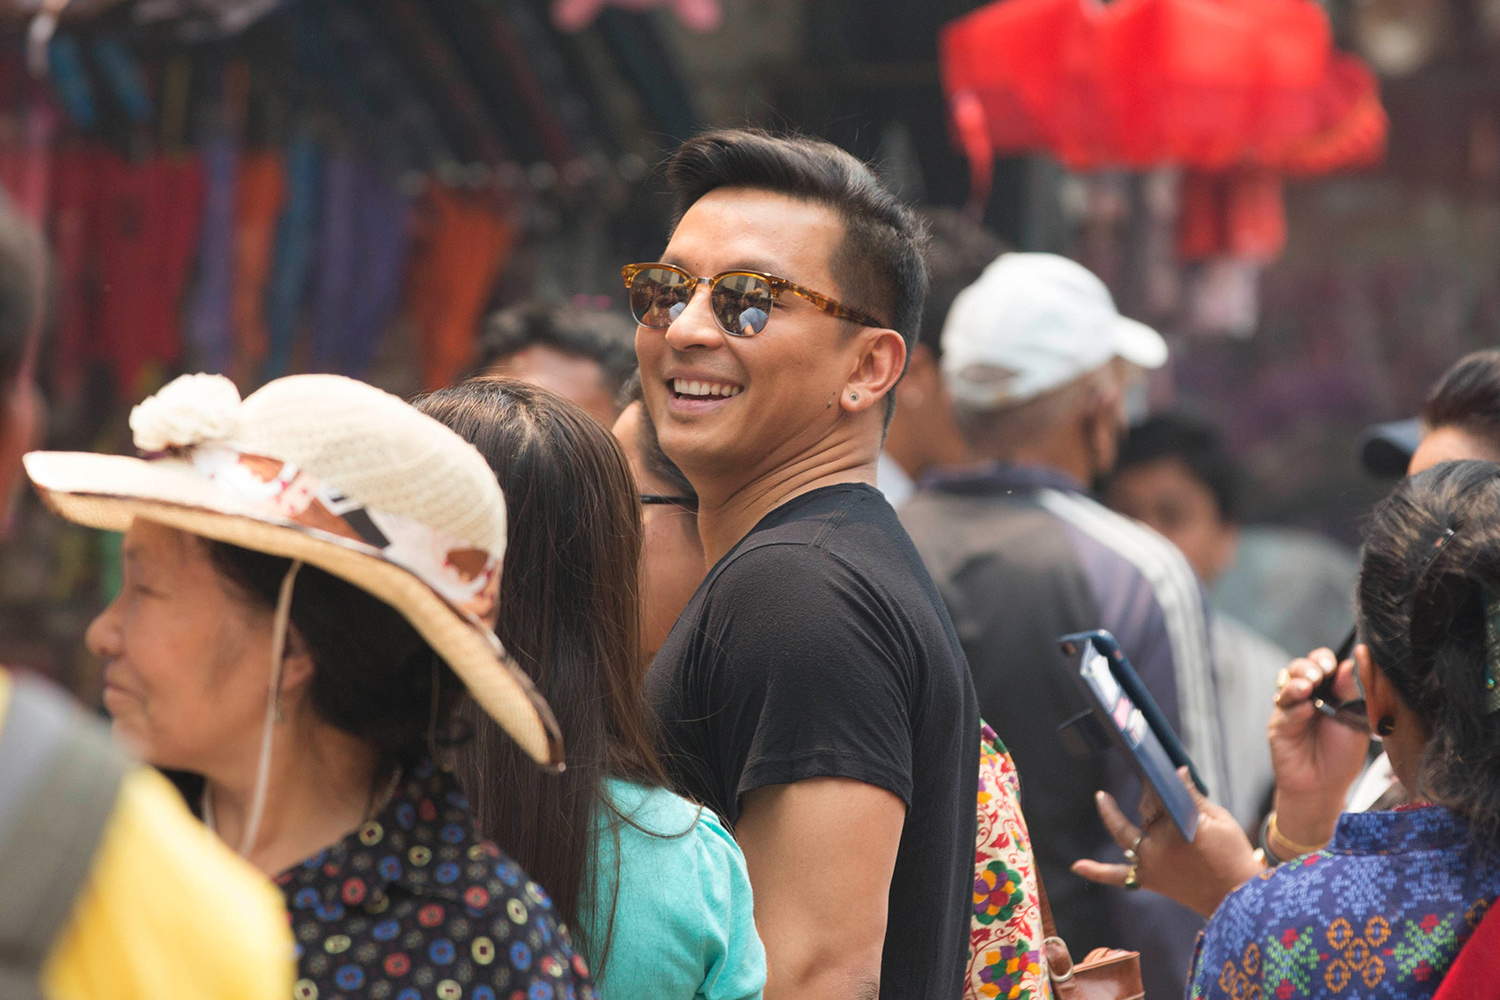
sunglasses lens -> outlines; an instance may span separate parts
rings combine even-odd
[[[634,275],[628,286],[628,293],[633,316],[640,325],[654,329],[665,329],[685,308],[695,286],[681,274],[668,268],[652,267],[642,269]]]
[[[711,303],[716,319],[725,331],[741,336],[752,336],[761,332],[767,324],[772,306],[772,289],[764,279],[751,274],[730,274],[720,279],[713,289]]]

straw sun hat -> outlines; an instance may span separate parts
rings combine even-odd
[[[461,678],[476,701],[541,765],[561,766],[562,741],[551,711],[526,676],[503,651],[493,633],[470,612],[494,598],[506,542],[506,509],[497,481],[483,457],[457,434],[396,397],[355,380],[329,375],[298,375],[272,381],[242,401],[228,378],[201,374],[180,377],[131,411],[130,425],[143,458],[82,453],[34,452],[25,456],[26,472],[49,506],[65,519],[90,527],[123,532],[136,516],[190,533],[317,566],[362,588],[399,611]]]

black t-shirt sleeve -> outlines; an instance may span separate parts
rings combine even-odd
[[[767,545],[744,552],[715,581],[711,607],[700,638],[712,668],[706,680],[709,709],[718,716],[714,730],[720,799],[738,817],[739,796],[756,788],[820,777],[850,778],[889,790],[910,806],[912,791],[912,725],[915,643],[899,609],[864,576],[835,555],[812,545]]]

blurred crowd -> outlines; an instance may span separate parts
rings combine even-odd
[[[182,374],[131,411],[132,455],[38,451],[45,412],[35,384],[49,253],[16,211],[0,213],[0,498],[34,488],[57,519],[124,534],[118,596],[85,630],[101,673],[109,728],[27,672],[0,675],[0,874],[6,996],[87,997],[653,998],[1442,997],[1489,995],[1500,976],[1500,718],[1500,350],[1458,358],[1410,421],[1370,429],[1362,459],[1392,489],[1363,522],[1360,553],[1304,532],[1244,525],[1245,476],[1224,433],[1202,413],[1157,406],[1147,383],[1170,355],[1159,332],[1121,314],[1103,280],[1067,257],[1010,250],[963,213],[907,206],[861,161],[822,139],[722,129],[687,139],[664,165],[676,220],[657,260],[619,263],[630,314],[538,299],[501,309],[477,330],[469,378],[407,401],[343,375],[287,374],[252,391],[217,373]],[[1081,721],[1111,718],[1080,681],[1079,636],[1129,664],[1117,750],[1084,739]],[[1168,786],[1140,765],[1145,729],[1177,753]]]

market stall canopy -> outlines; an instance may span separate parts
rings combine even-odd
[[[1251,166],[1289,173],[1313,173],[1378,161],[1384,149],[1385,121],[1373,75],[1357,58],[1334,51],[1326,13],[1310,0],[1086,0],[1000,0],[945,26],[939,43],[942,74],[960,136],[972,159],[987,144],[992,153],[1047,151],[1072,168],[1149,168],[1173,163],[1214,170]]]

